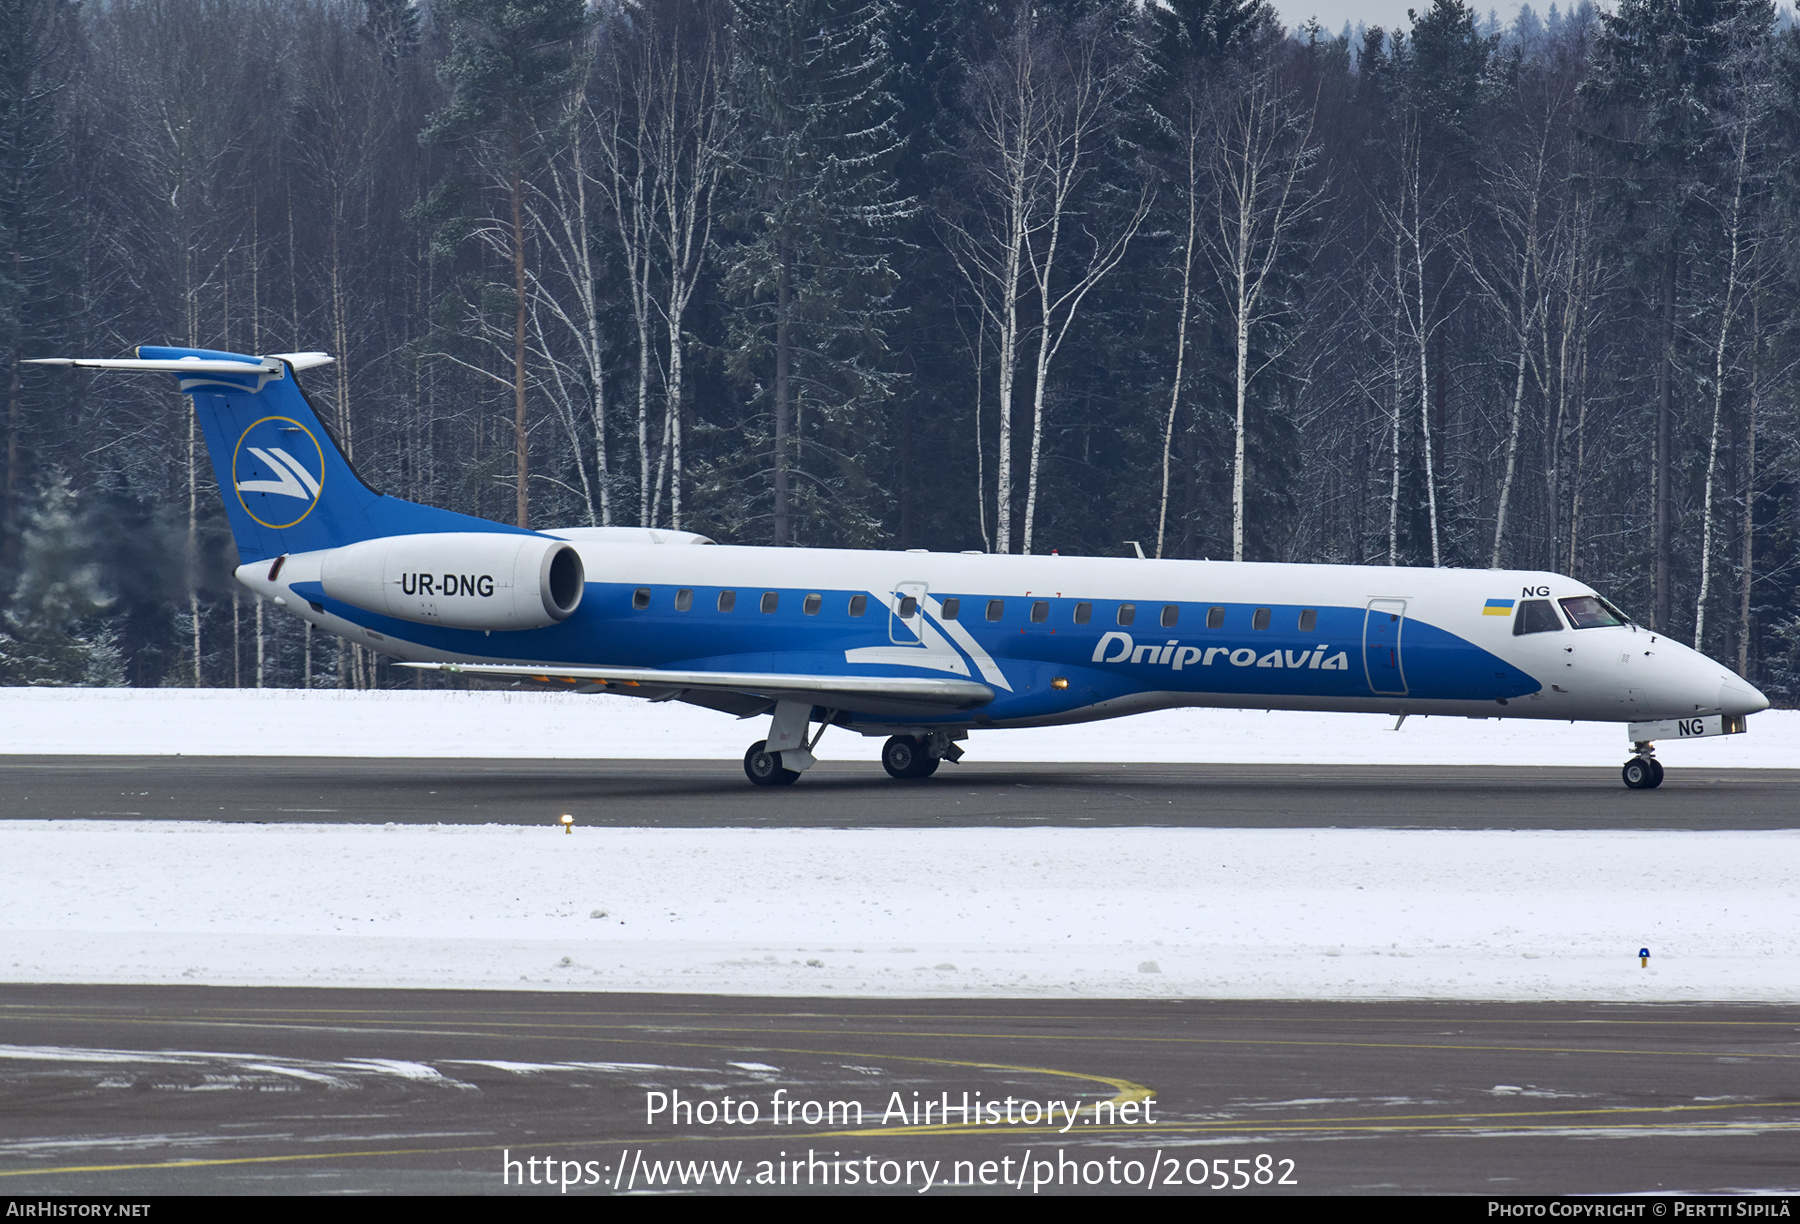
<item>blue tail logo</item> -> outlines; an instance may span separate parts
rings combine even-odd
[[[319,503],[326,472],[324,450],[315,435],[300,422],[285,416],[266,416],[252,423],[239,438],[233,456],[233,480],[240,505],[256,523],[276,531],[294,527],[308,516]]]

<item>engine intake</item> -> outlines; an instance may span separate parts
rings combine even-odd
[[[491,631],[542,628],[566,619],[579,607],[586,578],[579,552],[570,542],[540,536],[505,533],[445,533],[387,537],[337,548],[324,556],[320,576],[326,595],[366,610],[412,622]]]

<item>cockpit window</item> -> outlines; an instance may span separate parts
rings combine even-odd
[[[1526,600],[1521,602],[1515,615],[1513,635],[1521,635],[1561,630],[1565,627],[1558,618],[1553,605],[1549,600]]]
[[[1559,601],[1571,624],[1577,629],[1620,626],[1628,624],[1628,619],[1605,601],[1595,596],[1582,596],[1563,599]]]

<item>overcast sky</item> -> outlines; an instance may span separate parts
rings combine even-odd
[[[1347,22],[1353,27],[1359,23],[1370,26],[1379,25],[1386,29],[1411,29],[1406,15],[1409,8],[1424,11],[1430,7],[1431,0],[1276,0],[1276,7],[1282,21],[1291,31],[1315,15],[1330,33],[1337,34]],[[1491,7],[1503,25],[1510,24],[1520,8],[1517,0],[1500,3],[1475,1],[1476,10],[1484,20]],[[1534,1],[1533,8],[1541,18],[1548,11],[1549,0]],[[1564,9],[1572,6],[1564,0],[1558,7]]]
[[[1411,24],[1406,15],[1409,8],[1423,12],[1430,7],[1432,0],[1273,0],[1283,24],[1292,31],[1315,15],[1324,28],[1334,35],[1340,33],[1347,22],[1354,28],[1359,22],[1366,26],[1380,25],[1385,29],[1410,30]],[[1491,11],[1503,29],[1513,24],[1521,6],[1520,0],[1471,0],[1484,24]],[[1782,22],[1792,21],[1796,0],[1777,0],[1776,7]],[[1533,10],[1541,20],[1547,16],[1552,0],[1530,0]],[[1567,14],[1580,0],[1556,0],[1558,9]],[[1613,11],[1613,0],[1596,0],[1600,8]]]

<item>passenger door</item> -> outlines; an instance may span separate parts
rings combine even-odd
[[[903,582],[895,586],[895,606],[891,608],[889,625],[890,641],[897,645],[917,645],[922,643],[921,625],[924,614],[923,605],[928,589],[928,584],[921,582]]]
[[[1401,647],[1406,600],[1376,599],[1369,602],[1365,618],[1364,651],[1367,680],[1372,692],[1379,695],[1404,695],[1407,691],[1402,665]]]

